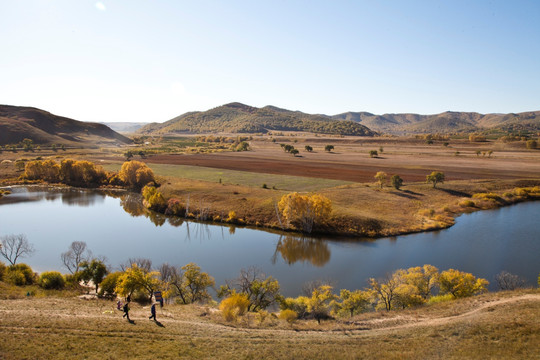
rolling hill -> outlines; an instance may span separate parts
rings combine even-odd
[[[268,106],[261,108],[253,107],[239,103],[231,103],[203,112],[191,112],[181,115],[163,123],[153,123],[141,128],[138,132],[142,134],[152,134],[157,135],[185,133],[266,133],[270,131],[303,131],[317,133],[364,136],[371,136],[377,134],[363,125],[356,122],[347,120],[343,121],[337,120],[325,115],[315,115]]]
[[[131,143],[132,140],[114,131],[105,125],[97,123],[83,122],[55,115],[40,109],[29,107],[22,107],[6,105],[0,105],[0,144],[16,144],[26,138],[32,139],[35,144],[51,144],[55,143],[68,145],[85,146],[103,144],[112,144],[117,143],[122,144]]]
[[[411,133],[434,133],[471,132],[495,129],[506,131],[519,131],[523,130],[536,131],[540,131],[540,111],[519,113],[501,114],[483,114],[471,112],[454,112],[448,111],[443,113],[431,115],[407,114],[389,114],[377,115],[365,112],[349,112],[332,116],[333,119],[340,120],[351,120],[362,124],[373,130],[383,133],[388,133],[397,135]]]

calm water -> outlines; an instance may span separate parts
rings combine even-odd
[[[431,264],[442,270],[456,268],[487,279],[494,285],[494,276],[504,269],[526,279],[530,285],[535,284],[540,270],[540,202],[529,202],[497,210],[477,212],[459,217],[455,226],[442,231],[380,239],[373,241],[340,241],[299,237],[249,229],[203,224],[171,218],[145,211],[136,195],[116,194],[79,190],[57,190],[29,187],[13,188],[13,194],[0,199],[0,235],[24,233],[37,249],[33,256],[19,260],[27,263],[37,271],[56,270],[64,272],[60,256],[73,241],[85,241],[95,256],[106,256],[109,264],[116,268],[131,258],[143,257],[151,259],[156,267],[165,262],[181,266],[189,262],[195,262],[214,277],[217,285],[236,277],[241,269],[254,265],[278,279],[286,296],[297,296],[306,282],[320,279],[333,281],[334,287],[353,289],[365,287],[368,277],[380,277],[399,268]]]

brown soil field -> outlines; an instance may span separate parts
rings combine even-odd
[[[416,182],[425,181],[426,175],[435,170],[444,172],[447,180],[496,179],[540,179],[540,151],[517,151],[509,146],[503,146],[497,143],[473,144],[463,141],[455,144],[450,148],[437,145],[416,144],[409,140],[386,142],[384,140],[360,142],[351,140],[336,143],[336,139],[327,139],[326,142],[335,144],[335,150],[329,153],[324,151],[324,145],[314,145],[315,139],[301,141],[291,144],[301,150],[301,156],[295,157],[281,150],[279,144],[266,141],[251,141],[252,151],[247,152],[180,155],[156,155],[147,159],[148,163],[200,166],[243,171],[296,176],[302,176],[360,182],[374,182],[373,176],[376,172],[383,171],[390,175],[398,174],[407,182]],[[384,152],[374,159],[369,157],[369,150],[378,150],[382,145]],[[491,157],[475,155],[477,150],[486,151],[493,150]],[[307,144],[312,144],[314,151],[310,153],[302,150]],[[457,157],[455,151],[461,152]]]

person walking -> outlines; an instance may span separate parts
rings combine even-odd
[[[125,305],[124,303],[123,309],[124,313],[123,317],[127,317],[127,320],[130,321],[131,321],[129,317],[129,306],[127,302]]]
[[[154,302],[151,307],[151,317],[150,315],[149,319],[154,319],[154,321],[157,321],[156,316],[156,307]]]

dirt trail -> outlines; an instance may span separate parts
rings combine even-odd
[[[242,333],[250,337],[256,337],[261,335],[285,338],[294,334],[294,338],[306,338],[331,337],[338,338],[354,336],[364,337],[369,336],[379,336],[398,330],[420,327],[434,327],[467,319],[473,319],[484,311],[506,304],[529,301],[540,301],[540,294],[527,294],[503,299],[488,301],[478,304],[474,304],[472,309],[457,315],[436,318],[428,317],[421,318],[402,315],[398,313],[392,317],[352,322],[353,327],[323,331],[317,330],[239,328],[216,323],[209,319],[201,318],[201,320],[187,319],[178,319],[172,314],[166,311],[158,314],[158,320],[167,327],[190,328],[196,333],[188,336],[203,338],[215,336],[225,336],[232,333]],[[80,311],[74,312],[64,308],[47,307],[47,309],[23,305],[22,302],[29,303],[21,300],[20,306],[7,306],[0,301],[0,318],[10,318],[18,316],[31,317],[90,319],[102,320],[116,318],[120,321],[126,321],[121,318],[121,312],[116,310],[111,311],[109,307],[93,308],[97,311],[86,312]],[[140,308],[130,313],[131,317],[138,324],[147,322],[147,308]],[[23,333],[29,329],[23,326],[16,326],[3,324],[2,329]],[[68,332],[78,331],[90,334],[103,331],[98,329],[74,329],[70,327]],[[168,335],[174,337],[183,337],[188,335],[174,331]],[[126,328],[121,335],[135,334],[134,329]],[[36,332],[39,329],[31,329]]]

